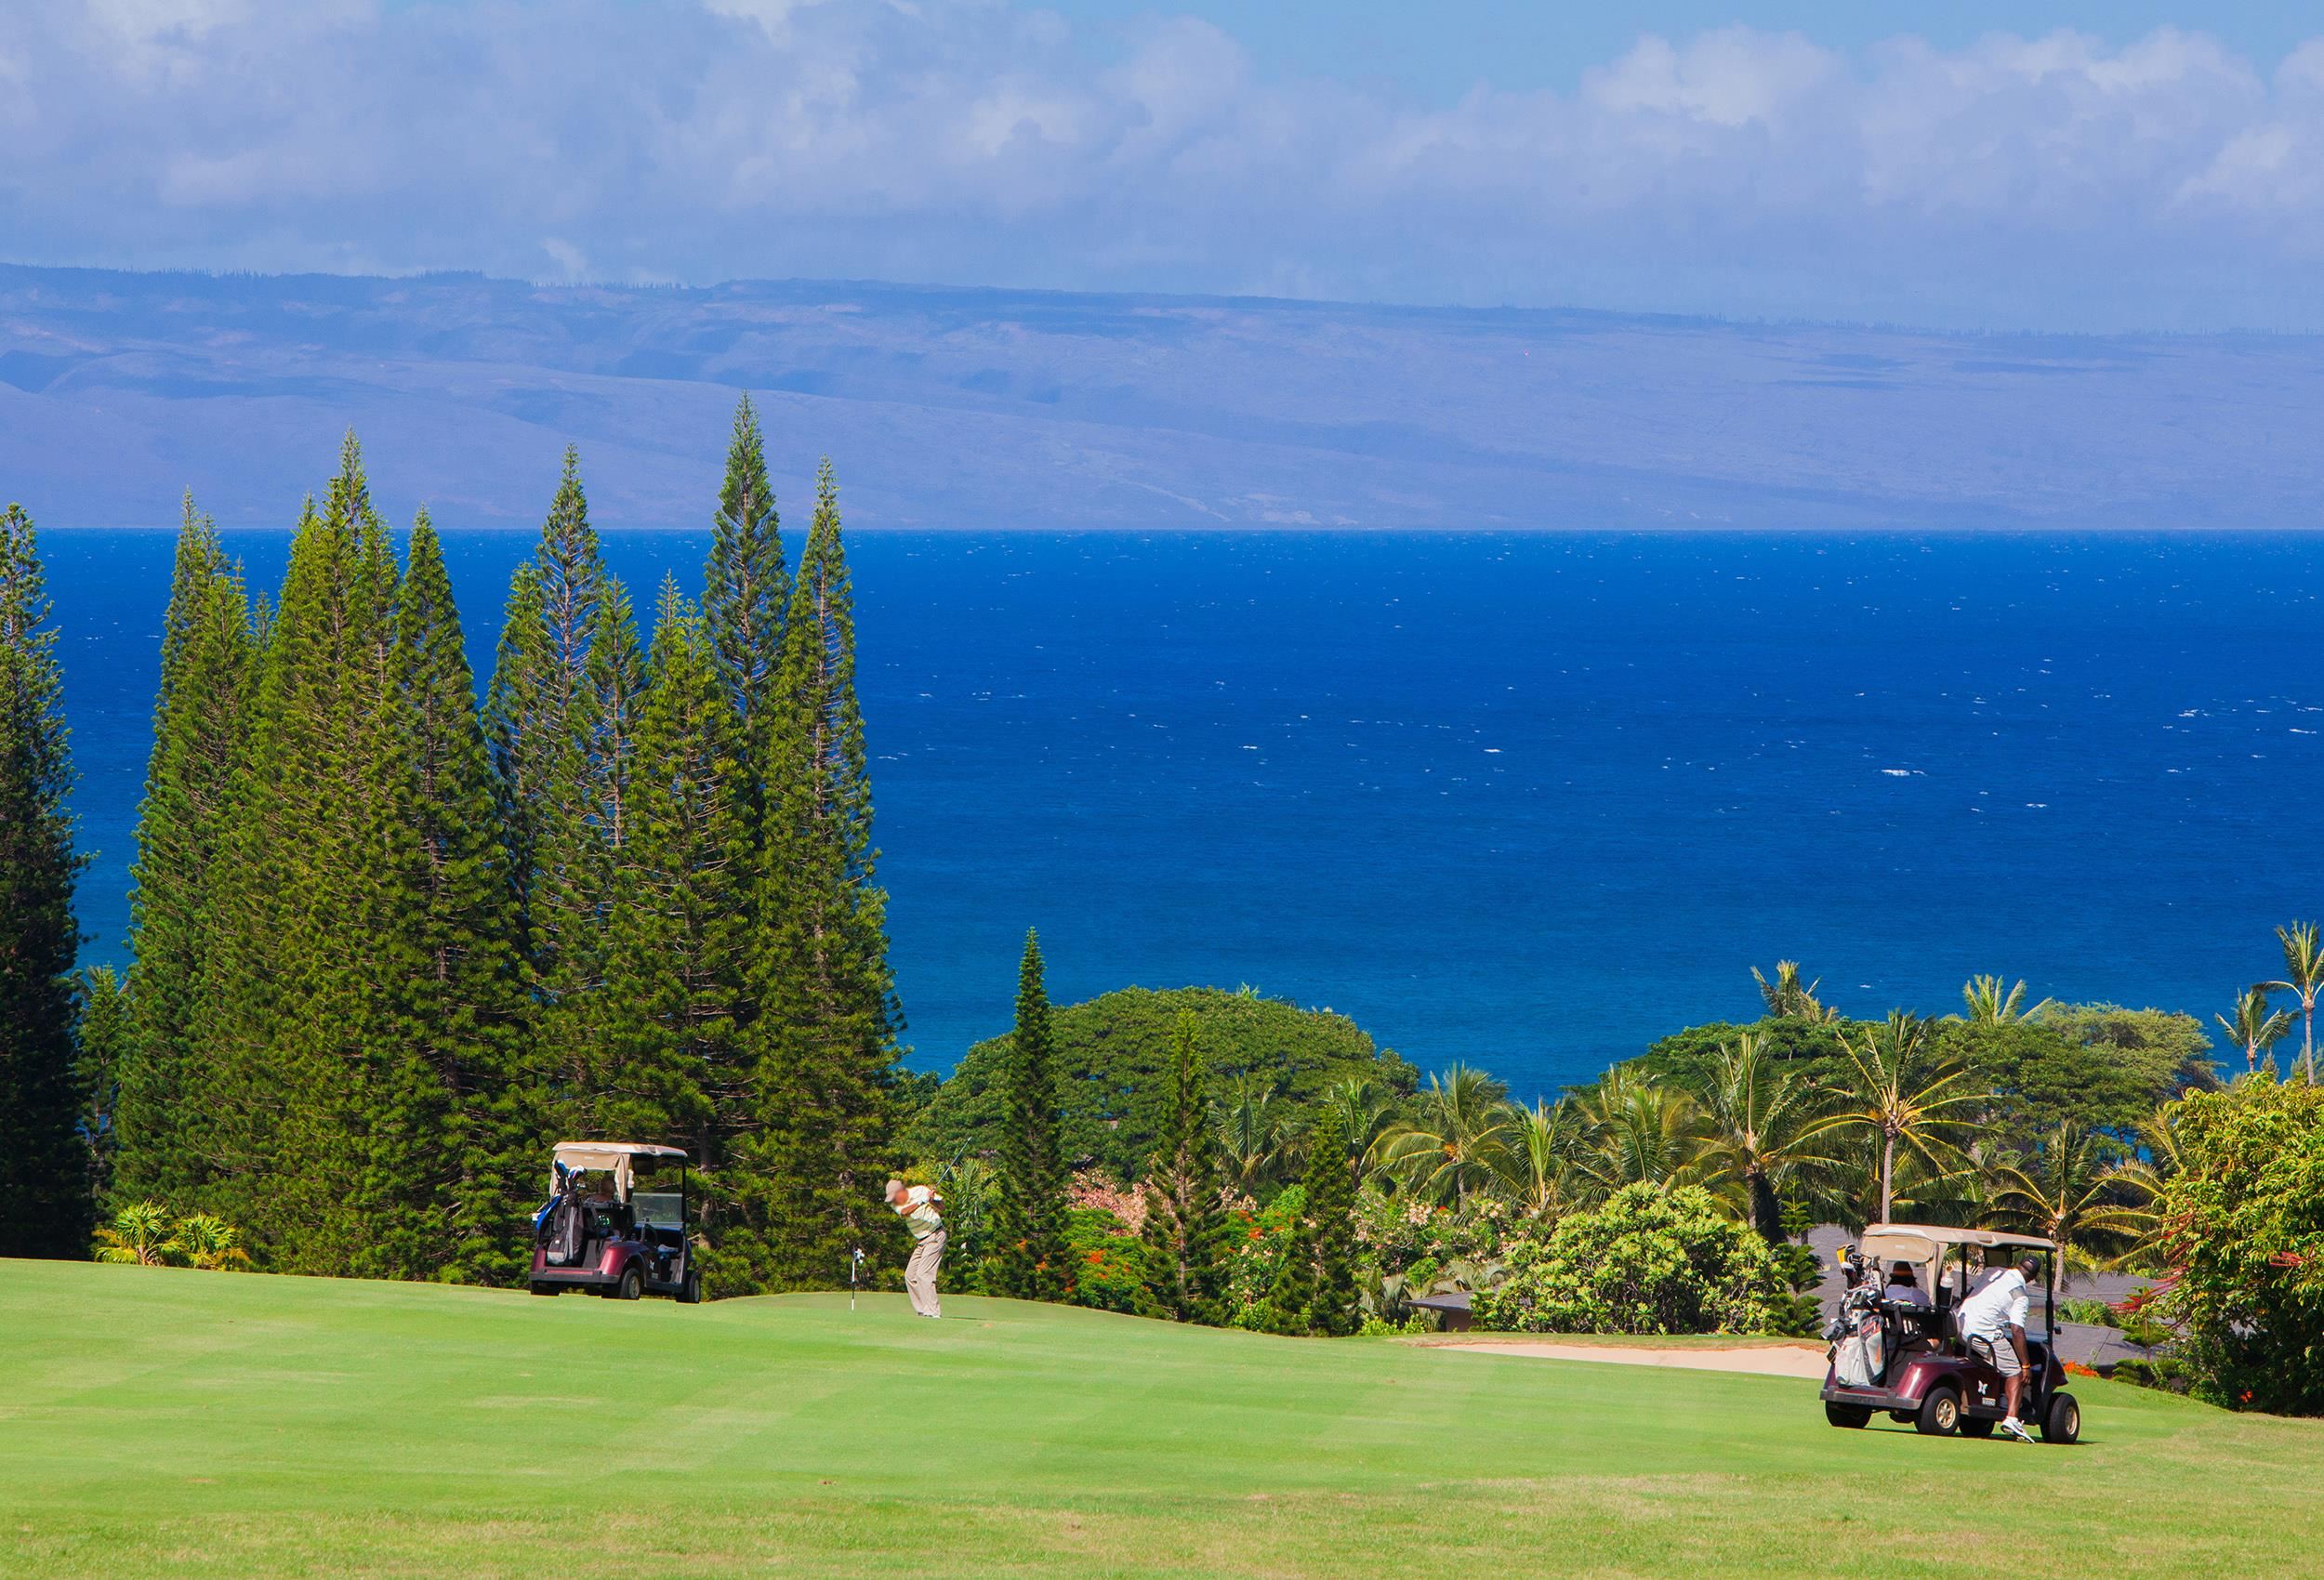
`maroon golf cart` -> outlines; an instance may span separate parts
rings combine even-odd
[[[1856,1247],[1865,1279],[1843,1297],[1842,1312],[1830,1330],[1833,1360],[1821,1392],[1828,1421],[1838,1428],[1863,1428],[1880,1412],[1929,1435],[1990,1437],[2006,1413],[2003,1376],[1960,1334],[1955,1315],[1973,1290],[1973,1259],[1998,1267],[2029,1250],[2044,1264],[2040,1336],[2028,1333],[2020,1415],[2049,1442],[2073,1443],[2080,1431],[2080,1403],[2063,1389],[2065,1371],[2055,1353],[2056,1245],[2046,1238],[1936,1226],[1881,1223],[1867,1230]],[[1914,1269],[1920,1298],[1897,1298],[1882,1279],[1898,1262]]]
[[[552,1162],[552,1195],[535,1217],[530,1291],[551,1297],[571,1288],[625,1300],[653,1293],[691,1304],[702,1300],[703,1285],[687,1233],[687,1154],[675,1148],[623,1142],[564,1141],[555,1146]]]

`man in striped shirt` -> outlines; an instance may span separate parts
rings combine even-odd
[[[885,1193],[890,1205],[904,1219],[916,1244],[905,1270],[905,1282],[916,1315],[935,1319],[941,1317],[941,1302],[936,1283],[946,1241],[940,1211],[942,1200],[931,1188],[924,1185],[906,1187],[901,1180],[888,1179]]]

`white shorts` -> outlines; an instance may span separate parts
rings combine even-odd
[[[2018,1375],[2023,1369],[2014,1345],[2006,1335],[1997,1340],[1982,1335],[1970,1337],[1969,1344],[1973,1355],[1991,1365],[2003,1377]]]

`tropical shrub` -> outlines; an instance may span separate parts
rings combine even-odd
[[[163,1205],[147,1200],[119,1208],[111,1224],[97,1230],[93,1251],[94,1258],[99,1262],[152,1266],[170,1265],[174,1254],[170,1246],[170,1218]]]
[[[1151,1283],[1147,1246],[1139,1236],[1129,1231],[1116,1216],[1103,1209],[1076,1207],[1069,1210],[1065,1240],[1067,1254],[1067,1300],[1076,1305],[1139,1315],[1158,1314],[1148,1290]]]
[[[2139,1309],[2178,1332],[2177,1356],[2192,1376],[2193,1392],[2216,1403],[2291,1414],[2324,1413],[2324,1089],[2303,1083],[2280,1085],[2264,1074],[2225,1091],[2193,1095],[2181,1103],[2173,1127],[2179,1166],[2157,1193],[2158,1245],[2175,1276]]]
[[[1459,1205],[1433,1205],[1367,1186],[1358,1192],[1352,1220],[1361,1257],[1385,1273],[1429,1272],[1459,1263],[1474,1264],[1497,1260],[1505,1231],[1517,1219],[1505,1202],[1490,1197],[1473,1197]]]
[[[206,1271],[248,1271],[256,1264],[243,1244],[240,1231],[211,1214],[198,1213],[175,1220],[161,1203],[143,1201],[119,1208],[110,1224],[98,1229],[92,1249],[94,1259],[100,1262],[151,1266],[182,1266]]]
[[[1763,1238],[1731,1217],[1709,1192],[1697,1187],[1658,1188],[1643,1184],[1623,1188],[1596,1210],[1568,1215],[1545,1237],[1513,1234],[1504,1246],[1509,1276],[1496,1288],[1476,1294],[1472,1304],[1479,1326],[1505,1331],[1653,1334],[1767,1332],[1785,1290],[1773,1256]]]
[[[1229,1325],[1265,1332],[1269,1324],[1268,1303],[1284,1272],[1289,1254],[1298,1245],[1300,1221],[1305,1210],[1305,1189],[1295,1184],[1283,1190],[1262,1208],[1247,1201],[1238,1204],[1231,1215],[1238,1236],[1228,1270]]]
[[[2193,1390],[2195,1376],[2185,1363],[2168,1356],[2146,1359],[2124,1359],[2115,1364],[2110,1373],[2113,1380],[2168,1392],[2184,1395]]]
[[[1821,1260],[1808,1244],[1788,1241],[1771,1247],[1777,1274],[1787,1291],[1771,1299],[1768,1331],[1788,1336],[1813,1337],[1820,1332],[1824,1322],[1820,1291],[1823,1271]]]

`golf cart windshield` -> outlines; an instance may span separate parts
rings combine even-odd
[[[633,1193],[631,1203],[637,1224],[641,1228],[665,1229],[682,1232],[685,1228],[682,1193],[674,1190],[668,1192],[640,1190]]]
[[[682,1234],[685,1231],[684,1158],[638,1156],[632,1160],[635,1166],[630,1202],[638,1227],[643,1230],[663,1230]]]

